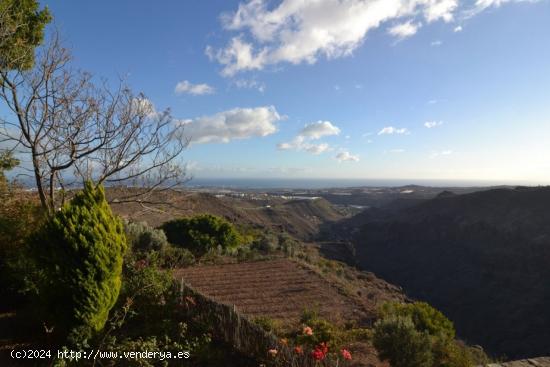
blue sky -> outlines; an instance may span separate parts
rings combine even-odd
[[[123,75],[134,89],[144,92],[158,110],[168,107],[193,140],[184,157],[194,177],[376,178],[492,180],[503,182],[550,183],[550,1],[488,0],[422,0],[228,1],[93,1],[42,1],[51,9],[66,44],[73,50],[76,65],[99,76],[114,79]]]

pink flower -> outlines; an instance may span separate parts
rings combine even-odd
[[[311,327],[307,326],[303,328],[303,334],[310,336],[313,335],[313,331]]]
[[[351,360],[352,358],[351,353],[346,349],[342,349],[341,351],[342,357],[346,360]]]
[[[299,354],[303,354],[303,348],[300,346],[296,346],[294,349],[295,353]]]
[[[268,353],[271,357],[276,357],[277,353],[278,353],[277,349],[270,349],[269,348]]]

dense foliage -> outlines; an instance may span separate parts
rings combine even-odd
[[[122,223],[113,213],[105,200],[103,187],[94,188],[91,183],[87,182],[83,191],[79,193],[55,215],[48,220],[32,241],[32,247],[37,255],[37,263],[43,270],[45,275],[39,287],[41,305],[45,306],[47,312],[44,316],[49,325],[54,326],[57,334],[61,336],[68,335],[72,343],[85,340],[104,327],[110,311],[117,299],[121,285],[121,277],[123,257],[127,245]]]
[[[150,227],[147,223],[141,222],[131,222],[125,224],[125,231],[131,251],[128,251],[126,261],[142,261],[149,265],[153,264],[162,268],[171,268],[182,267],[191,265],[195,262],[195,258],[191,252],[186,248],[176,247],[168,243],[165,233],[161,230]]]
[[[146,222],[130,222],[125,224],[125,230],[129,244],[133,251],[147,252],[148,251],[157,251],[168,245],[168,241],[165,234],[162,230],[158,230],[151,227]]]
[[[18,69],[25,70],[32,68],[34,61],[34,48],[42,42],[44,29],[45,25],[50,22],[51,17],[47,8],[40,10],[38,1],[34,0],[1,0],[0,5],[0,68],[3,70]]]
[[[424,302],[406,303],[389,302],[382,305],[380,312],[383,318],[385,317],[398,316],[412,319],[416,329],[417,329],[421,332],[425,332],[431,335],[437,335],[446,340],[452,340],[455,336],[455,330],[452,322],[447,318],[438,310]]]
[[[161,228],[165,232],[169,242],[177,246],[186,248],[198,255],[202,255],[211,250],[221,249],[224,250],[233,250],[237,248],[240,243],[240,235],[233,225],[225,219],[209,214],[205,214],[187,218],[177,219],[164,223]]]
[[[382,360],[390,360],[391,365],[395,367],[469,367],[487,362],[487,358],[481,349],[470,348],[455,339],[455,332],[452,322],[446,318],[443,314],[426,303],[422,302],[416,302],[411,304],[387,303],[381,307],[381,319],[375,324],[373,342]]]
[[[429,335],[424,332],[418,331],[410,317],[396,316],[391,316],[378,322],[376,325],[374,337],[374,345],[377,349],[382,360],[389,360],[393,367],[428,367],[433,365],[433,356],[431,352],[431,345]]]
[[[4,172],[17,166],[18,162],[10,153],[0,153],[0,296],[5,306],[13,306],[21,300],[21,296],[34,286],[30,280],[33,270],[33,265],[26,247],[26,241],[34,229],[40,225],[42,218],[40,207],[38,202],[28,197],[15,183],[7,181]]]

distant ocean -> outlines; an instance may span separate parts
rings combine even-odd
[[[333,188],[356,187],[397,187],[409,185],[414,185],[438,187],[461,187],[484,186],[515,185],[529,185],[526,183],[508,183],[492,181],[440,180],[386,179],[295,179],[273,178],[194,178],[184,186],[191,187],[211,187],[245,189],[310,189]]]

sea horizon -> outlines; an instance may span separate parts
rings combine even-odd
[[[507,186],[541,186],[541,183],[516,181],[478,180],[438,179],[346,179],[324,178],[211,178],[196,178],[194,177],[183,186],[190,188],[210,187],[245,189],[319,189],[361,187],[400,187],[413,185],[431,187],[484,187]]]

